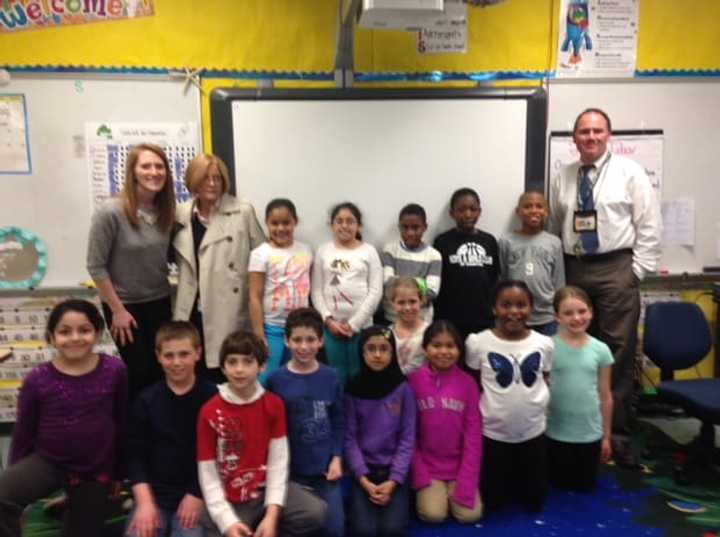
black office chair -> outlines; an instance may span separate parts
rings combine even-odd
[[[683,302],[659,302],[646,306],[643,343],[645,355],[661,369],[661,382],[657,390],[659,397],[684,409],[687,414],[701,421],[700,437],[693,443],[691,452],[683,465],[676,473],[676,480],[687,482],[690,478],[689,470],[697,465],[711,464],[715,443],[715,425],[720,424],[720,379],[712,378],[701,378],[686,380],[674,380],[674,371],[687,369],[696,365],[707,355],[712,346],[712,337],[708,323],[698,304]]]

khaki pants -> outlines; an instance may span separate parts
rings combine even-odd
[[[476,522],[482,517],[483,507],[479,492],[477,493],[474,507],[470,509],[454,502],[451,498],[456,485],[456,481],[446,481],[432,480],[430,485],[417,492],[417,512],[420,519],[426,522],[435,523],[443,522],[448,517],[448,509],[458,522],[467,524]]]

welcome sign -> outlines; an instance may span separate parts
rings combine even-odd
[[[0,0],[0,32],[6,33],[69,25],[125,19],[153,15],[154,11],[153,0]]]

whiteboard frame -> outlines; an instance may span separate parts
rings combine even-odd
[[[235,169],[232,102],[238,100],[327,100],[353,100],[436,99],[492,99],[496,100],[515,99],[527,100],[525,172],[525,190],[534,190],[545,191],[547,111],[548,107],[547,94],[543,88],[531,88],[407,89],[382,88],[316,89],[289,89],[261,88],[255,89],[217,88],[210,94],[211,126],[213,152],[227,164],[231,178],[235,178]],[[235,181],[231,181],[231,193],[235,194]]]

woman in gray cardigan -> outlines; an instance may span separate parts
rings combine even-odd
[[[192,320],[204,338],[204,360],[200,364],[201,374],[217,382],[224,380],[219,370],[218,356],[221,343],[229,333],[243,327],[248,328],[248,278],[247,269],[250,251],[266,240],[252,205],[229,194],[229,172],[223,161],[214,155],[202,154],[193,159],[186,170],[185,182],[194,199],[177,207],[176,218],[178,228],[173,241],[179,272],[178,288],[174,312],[174,319]]]

